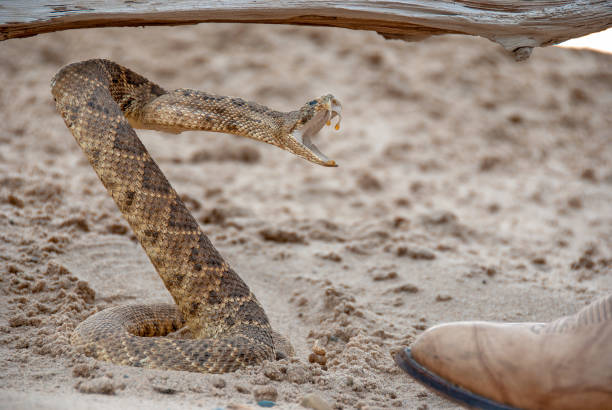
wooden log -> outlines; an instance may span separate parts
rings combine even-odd
[[[198,0],[177,0],[168,2],[152,0],[81,0],[50,2],[39,0],[3,0],[0,4],[0,40],[30,36],[60,30],[97,27],[194,24],[204,22],[232,22],[329,26],[375,31],[388,38],[416,40],[433,35],[453,33],[481,36],[496,42],[515,54],[516,59],[528,58],[533,47],[550,45],[612,27],[612,1],[582,0],[458,0],[454,1],[416,0],[361,1],[357,0],[336,1],[316,0],[262,0],[255,2],[235,0],[206,1]]]

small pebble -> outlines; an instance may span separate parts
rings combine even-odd
[[[374,275],[372,279],[375,281],[381,281],[394,279],[398,278],[398,276],[397,272],[393,271],[391,272],[383,273]]]
[[[452,298],[452,296],[448,294],[443,293],[436,295],[436,301],[441,302],[450,301]]]
[[[326,352],[324,348],[320,346],[318,341],[315,341],[315,342],[312,348],[312,352],[318,355],[322,355],[323,357],[326,353]]]
[[[247,387],[243,385],[237,384],[235,387],[236,391],[240,392],[238,393],[249,394],[250,392],[250,391]]]
[[[97,394],[101,394],[114,395],[115,393],[116,387],[110,378],[103,376],[104,377],[94,378],[95,379],[85,381],[79,384],[77,388],[82,393]]]
[[[278,381],[282,380],[283,375],[281,373],[274,363],[266,363],[263,367],[263,374],[268,378],[272,380]]]
[[[73,367],[72,374],[72,376],[76,378],[76,377],[89,378],[92,374],[92,366],[90,366],[86,364],[78,364]]]
[[[178,393],[179,391],[171,387],[159,385],[151,385],[152,389],[157,392],[161,394],[173,395],[174,394]]]
[[[309,362],[312,363],[317,363],[322,366],[325,366],[327,361],[327,360],[326,356],[320,355],[318,355],[314,353],[310,353],[308,357]]]
[[[255,389],[253,393],[254,397],[257,402],[265,401],[276,402],[278,395],[277,389],[272,386],[263,386]]]
[[[405,284],[394,288],[393,291],[395,293],[404,293],[402,292],[409,293],[416,293],[419,291],[418,287],[412,284]]]
[[[7,198],[7,202],[12,205],[18,208],[23,208],[24,206],[24,201],[20,198],[11,194],[9,194]]]
[[[226,383],[224,379],[220,377],[217,376],[212,379],[212,385],[217,388],[221,389],[225,387],[226,385]]]
[[[258,406],[262,407],[266,407],[267,408],[275,406],[275,402],[273,401],[265,400],[261,400],[257,402]]]
[[[228,408],[217,408],[213,410],[255,410],[255,407],[248,405],[236,403],[231,403],[226,407]]]
[[[287,380],[293,383],[299,384],[303,384],[307,383],[310,379],[311,374],[310,373],[305,366],[306,365],[298,364],[290,365],[287,369]]]
[[[325,400],[315,393],[309,393],[302,397],[300,402],[301,406],[312,409],[317,410],[333,410],[332,406],[325,401]]]
[[[399,246],[396,251],[397,256],[401,257],[406,256],[411,258],[415,260],[432,260],[436,258],[436,255],[432,252],[426,249],[412,248],[407,247],[403,246]]]

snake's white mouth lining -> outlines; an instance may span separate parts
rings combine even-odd
[[[334,129],[338,130],[339,129],[341,118],[341,105],[334,100],[332,100],[329,105],[330,105],[329,109],[319,111],[305,124],[300,128],[293,131],[292,135],[296,140],[313,153],[325,164],[335,166],[335,162],[329,158],[319,150],[317,146],[312,142],[311,138],[315,135],[326,125],[331,125],[331,120],[336,117],[339,117]]]

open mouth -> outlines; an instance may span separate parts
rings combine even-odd
[[[330,159],[324,154],[319,149],[310,139],[315,135],[326,125],[331,125],[331,121],[338,116],[338,120],[334,128],[339,131],[341,118],[341,105],[339,101],[331,97],[324,103],[322,107],[318,109],[311,119],[298,129],[295,129],[291,134],[295,139],[299,143],[315,157],[306,159],[321,165],[333,167],[337,166],[336,162]]]

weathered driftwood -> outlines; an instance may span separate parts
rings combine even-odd
[[[363,0],[330,1],[318,0],[264,0],[249,2],[241,0],[222,0],[218,1],[186,0],[163,1],[151,0],[82,0],[49,2],[38,0],[1,0],[0,5],[0,40],[31,36],[42,33],[70,29],[95,27],[196,24],[202,22],[236,22],[330,26],[376,31],[386,37],[414,40],[432,35],[452,33],[482,36],[500,44],[520,59],[528,57],[533,47],[550,45],[612,27],[612,0],[571,0],[468,0],[446,1],[424,0],[367,1]]]

